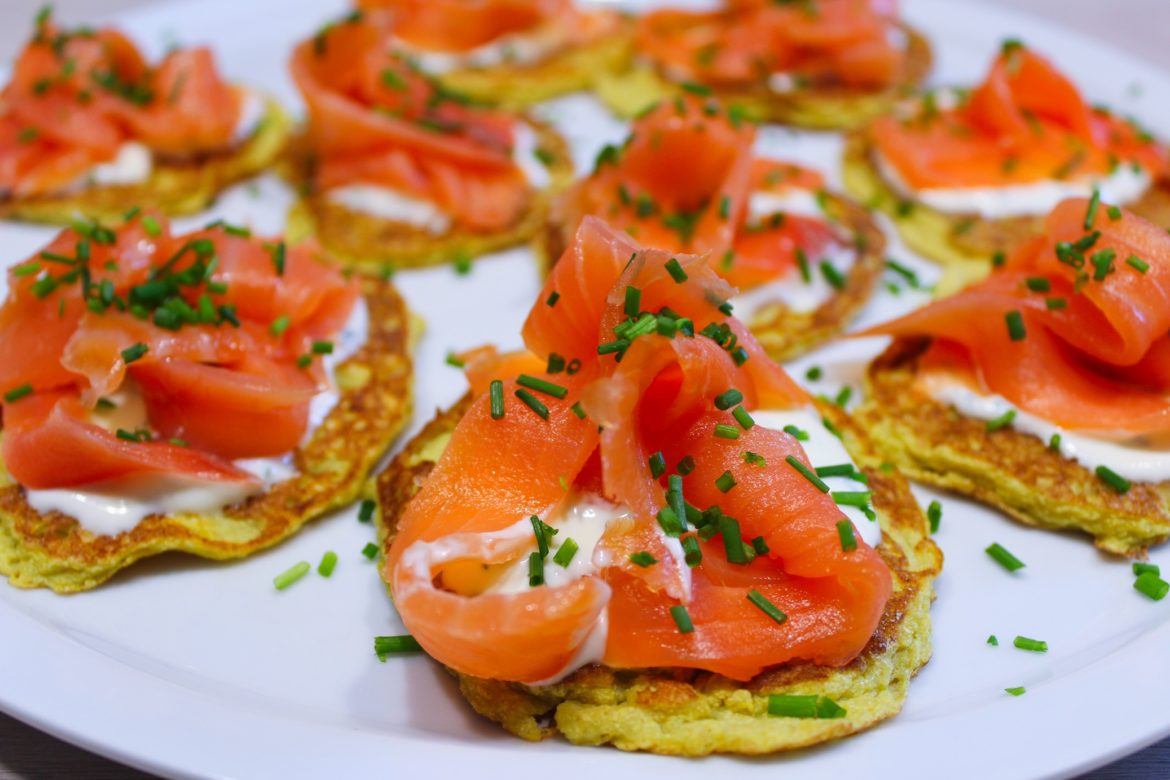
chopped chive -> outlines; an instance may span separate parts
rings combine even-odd
[[[1024,695],[1026,692],[1026,688],[1023,686],[1019,686],[1015,687],[1004,688],[1005,692],[1014,697],[1018,697]]]
[[[845,552],[851,552],[857,550],[857,543],[854,530],[852,523],[847,518],[838,522],[836,526],[842,550]]]
[[[737,484],[733,476],[730,471],[726,471],[715,480],[716,487],[723,493],[727,493],[734,488]]]
[[[842,433],[830,419],[822,417],[822,421],[823,427],[838,439],[842,439]]]
[[[631,286],[627,286],[625,293],[624,311],[627,316],[632,318],[636,318],[640,311],[641,292],[639,288]]]
[[[1012,310],[1005,315],[1005,320],[1009,335],[1012,341],[1018,341],[1023,340],[1026,336],[1026,331],[1021,312],[1018,310]]]
[[[1149,264],[1137,256],[1136,255],[1132,255],[1126,259],[1125,263],[1144,275],[1150,268]]]
[[[666,469],[665,459],[661,451],[657,451],[648,460],[649,466],[652,476],[656,479],[660,477],[665,473]]]
[[[492,419],[497,420],[502,419],[505,415],[503,382],[497,379],[491,381],[489,385],[490,413]]]
[[[822,261],[820,264],[820,269],[826,281],[835,289],[839,291],[846,287],[846,279],[842,273],[828,261]]]
[[[842,718],[847,714],[846,710],[829,697],[814,695],[788,695],[774,694],[768,696],[768,714],[772,716],[811,719],[833,719]]]
[[[1016,636],[1013,643],[1016,648],[1032,652],[1043,653],[1048,652],[1048,647],[1047,642],[1040,640],[1033,639],[1021,636]]]
[[[795,254],[802,280],[806,284],[811,284],[812,280],[811,268],[806,254],[802,247],[796,247]]]
[[[575,402],[569,410],[579,419],[585,420],[586,414],[580,402]],[[502,403],[501,408],[502,410]]]
[[[698,541],[695,536],[685,536],[682,541],[682,545],[684,552],[685,561],[689,567],[693,568],[699,565],[702,560],[702,551]]]
[[[330,577],[336,566],[338,559],[337,553],[328,550],[323,556],[317,569],[318,573],[322,576],[327,578]]]
[[[1152,600],[1159,601],[1166,597],[1167,593],[1170,593],[1170,583],[1163,580],[1156,574],[1152,572],[1144,572],[1135,579],[1134,588]]]
[[[676,538],[680,536],[682,532],[682,525],[677,515],[671,507],[665,506],[660,509],[657,515],[657,519],[664,533],[669,537]]]
[[[1095,471],[1097,476],[1119,494],[1124,494],[1128,492],[1131,486],[1131,482],[1110,469],[1103,465],[1098,465]]]
[[[765,596],[754,588],[749,590],[746,598],[754,605],[770,618],[778,624],[783,624],[787,619],[787,615]]]
[[[1144,562],[1134,562],[1132,565],[1132,571],[1135,576],[1139,576],[1146,573],[1151,573],[1156,576],[1160,576],[1160,568],[1158,565]]]
[[[984,550],[987,554],[1009,572],[1014,572],[1027,566],[1001,545],[997,543],[994,543]]]
[[[993,635],[989,635],[985,643],[990,646],[997,647],[999,646],[999,641],[996,635],[992,634]]]
[[[685,606],[680,604],[672,606],[669,611],[680,633],[687,634],[694,632],[694,625]]]
[[[515,395],[536,414],[545,420],[549,420],[549,409],[529,392],[522,388],[515,389]]]
[[[1088,231],[1092,230],[1100,202],[1100,189],[1094,188],[1091,198],[1088,204],[1084,221],[1084,230]]]
[[[730,197],[725,195],[720,199],[719,212],[719,217],[724,220],[728,219],[730,214]]]
[[[579,549],[578,543],[570,537],[567,537],[561,544],[552,559],[555,563],[563,568],[567,568],[570,564],[573,558]]]
[[[853,390],[852,386],[848,385],[843,385],[833,400],[833,404],[841,408],[845,408],[851,398]]]
[[[868,491],[832,491],[831,496],[836,504],[840,506],[849,506],[859,508],[864,510],[869,508],[869,505],[872,500],[872,492]]]
[[[658,562],[649,552],[643,551],[632,553],[629,557],[629,561],[637,566],[644,568],[654,565]]]
[[[754,452],[749,451],[745,451],[743,455],[745,462],[751,465],[755,465],[761,467],[761,468],[766,467],[767,463],[765,457]]]
[[[388,655],[423,651],[421,645],[410,635],[396,635],[392,636],[375,636],[374,641],[374,651],[380,661],[384,661]]]
[[[831,488],[822,480],[806,465],[793,455],[787,455],[786,460],[790,466],[798,472],[822,493],[829,493]]]
[[[312,354],[323,355],[333,353],[334,346],[331,341],[318,340],[313,342],[311,346],[311,350]]]
[[[1024,281],[1028,289],[1034,292],[1048,292],[1051,288],[1051,283],[1047,277],[1029,277]]]
[[[807,432],[794,425],[789,424],[784,426],[783,431],[792,436],[799,441],[808,441],[811,435]]]
[[[372,543],[367,543],[363,548],[361,552],[363,556],[372,561],[377,556],[378,548],[376,544]]]
[[[755,424],[753,419],[744,407],[740,406],[733,411],[733,416],[744,430],[750,430]]]
[[[818,476],[823,478],[832,477],[849,477],[853,475],[855,471],[855,466],[851,463],[842,463],[826,466],[815,467],[815,472]]]
[[[5,402],[11,403],[21,399],[33,393],[33,385],[26,383],[10,390],[5,393],[3,397]]]
[[[689,278],[686,272],[676,258],[672,258],[666,262],[665,267],[667,271],[675,282],[680,284],[684,282]]]
[[[709,96],[713,94],[711,88],[705,85],[694,82],[683,82],[679,84],[681,89],[690,93],[702,96]]]
[[[1009,426],[1013,422],[1017,415],[1017,411],[1012,408],[997,417],[986,422],[985,427],[986,431],[993,432]]]
[[[525,374],[521,374],[517,379],[517,384],[559,399],[562,399],[569,393],[567,388],[545,380]]]
[[[306,369],[311,365],[313,358],[311,354],[303,354],[297,358],[296,364],[299,369]]]
[[[461,369],[465,367],[465,361],[459,357],[455,352],[448,352],[445,358],[445,363],[453,367]]]
[[[1113,205],[1108,207],[1107,212],[1108,216],[1111,221],[1117,221],[1121,219],[1122,215],[1122,210],[1117,206]]]
[[[283,276],[286,263],[286,246],[284,241],[280,241],[272,247],[272,259],[275,272],[277,276]]]
[[[39,262],[34,262],[14,268],[12,272],[14,276],[18,278],[31,275],[39,272],[42,267]]]
[[[620,339],[602,344],[597,347],[597,355],[603,355],[617,353],[620,355],[629,347],[630,342],[625,339]]]
[[[269,327],[269,331],[273,336],[278,337],[282,335],[287,329],[290,323],[290,318],[286,315],[282,315],[273,321]]]
[[[560,297],[560,293],[554,290],[549,295],[546,299],[546,305],[550,307],[554,307],[558,301]]]
[[[547,557],[549,551],[548,542],[548,537],[545,531],[546,526],[537,515],[531,515],[530,521],[537,544],[539,554],[542,558]]]
[[[358,517],[359,522],[370,522],[373,518],[376,508],[376,502],[371,499],[364,499],[359,506]]]
[[[735,519],[726,515],[720,515],[718,522],[718,529],[723,540],[726,560],[731,563],[741,565],[746,565],[750,563],[747,550],[742,537],[739,522]]]
[[[763,536],[758,536],[751,540],[752,547],[757,555],[765,555],[769,553],[770,549]]]
[[[679,475],[685,476],[691,473],[695,467],[695,462],[692,456],[688,455],[683,457],[675,467]]]
[[[929,505],[927,511],[927,517],[929,524],[931,533],[934,534],[938,532],[940,526],[942,515],[942,509],[941,505],[937,500],[933,500]]]
[[[805,373],[806,378],[810,381],[818,381],[823,375],[823,369],[819,366],[812,366]]]
[[[719,438],[734,440],[738,439],[740,436],[740,429],[732,425],[726,424],[716,424],[714,430],[714,435]]]
[[[529,587],[537,587],[543,585],[545,581],[544,574],[544,559],[538,552],[534,552],[529,555],[528,562]]]
[[[993,267],[1002,267],[1006,262],[1006,253],[1000,249],[993,254],[991,262]]]
[[[470,274],[472,267],[472,258],[465,255],[459,255],[453,259],[453,267],[456,274],[462,276]]]
[[[715,407],[720,410],[726,410],[742,402],[743,400],[743,395],[739,390],[732,388],[722,393],[715,397],[714,402]]]
[[[273,582],[277,590],[284,590],[305,576],[310,570],[309,562],[301,561],[275,577]]]
[[[687,503],[685,499],[683,488],[683,475],[675,474],[668,477],[668,489],[666,495],[667,501],[674,513],[678,519],[683,530],[686,530],[686,525]]]

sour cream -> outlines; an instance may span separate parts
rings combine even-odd
[[[446,52],[422,49],[400,39],[395,40],[394,47],[411,58],[420,70],[433,75],[439,75],[458,70],[485,69],[505,65],[530,65],[546,59],[564,48],[567,42],[566,30],[555,24],[543,24],[532,29],[504,35],[495,40],[464,52]]]
[[[1019,432],[1035,436],[1048,445],[1054,436],[1059,435],[1059,451],[1065,458],[1075,461],[1088,470],[1095,471],[1098,466],[1104,466],[1130,481],[1152,483],[1170,479],[1170,451],[1165,442],[1157,443],[1105,432],[1070,431],[1032,414],[1015,408],[1006,398],[995,394],[984,395],[957,381],[940,378],[929,379],[924,385],[934,399],[950,405],[966,417],[983,420],[996,420],[1013,411],[1015,415],[1009,425]]]
[[[1044,216],[1064,200],[1071,197],[1090,197],[1094,190],[1099,190],[1102,201],[1119,205],[1127,205],[1141,198],[1151,185],[1153,179],[1147,170],[1124,164],[1105,176],[1089,177],[1067,180],[1050,179],[1000,187],[916,188],[906,182],[890,161],[876,148],[871,156],[879,173],[889,186],[902,197],[947,214],[973,214],[990,220],[1019,216]]]

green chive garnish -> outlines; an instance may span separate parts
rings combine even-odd
[[[580,419],[585,420],[586,414],[580,402],[575,402],[570,409],[572,413]],[[501,405],[501,414],[502,412],[502,403]]]
[[[276,337],[280,336],[288,329],[290,322],[290,318],[286,315],[282,315],[272,322],[269,328],[271,334]]]
[[[818,381],[823,375],[823,369],[819,366],[812,366],[805,373],[806,378],[810,381]]]
[[[787,615],[765,596],[754,588],[749,590],[746,598],[777,624],[783,624],[787,619]]]
[[[1100,190],[1095,188],[1088,205],[1084,221],[1084,230],[1088,231],[1092,230],[1100,202]]]
[[[838,522],[836,525],[842,549],[845,552],[851,552],[857,550],[857,543],[853,526],[847,518]]]
[[[820,269],[827,282],[836,290],[843,290],[846,285],[846,279],[842,273],[828,261],[822,261],[820,264]]]
[[[793,455],[787,455],[786,460],[790,466],[802,475],[807,480],[823,493],[829,493],[831,488],[822,480],[806,465]]]
[[[694,470],[695,466],[695,462],[692,456],[688,455],[682,458],[676,466],[676,470],[680,476],[686,476]]]
[[[1043,653],[1048,652],[1048,646],[1045,641],[1033,639],[1021,636],[1016,636],[1013,643],[1016,648],[1032,652]]]
[[[1110,469],[1103,465],[1099,465],[1095,471],[1096,475],[1118,493],[1123,494],[1127,493],[1131,487],[1131,482]]]
[[[567,568],[570,564],[573,558],[579,549],[578,543],[570,537],[564,540],[552,558],[555,563],[563,568]]]
[[[688,536],[683,538],[682,545],[684,551],[685,561],[689,567],[693,568],[699,565],[702,560],[702,552],[697,538],[693,536]]]
[[[1160,568],[1158,565],[1144,562],[1134,562],[1132,565],[1132,571],[1135,576],[1139,576],[1146,573],[1151,573],[1156,576],[1160,576]]]
[[[1007,411],[995,418],[987,421],[985,427],[987,432],[994,432],[1008,426],[1013,422],[1017,415],[1017,411],[1013,409]]]
[[[372,543],[367,543],[363,548],[361,552],[363,556],[372,561],[376,556],[378,552],[378,548],[376,544]]]
[[[1027,566],[1001,545],[997,543],[994,543],[984,550],[993,559],[1009,572],[1014,572]]]
[[[722,393],[715,397],[714,403],[717,409],[722,410],[727,410],[743,401],[743,395],[739,390],[732,388]]]
[[[549,420],[549,411],[547,407],[530,393],[525,389],[519,388],[515,390],[515,395],[527,406],[540,417],[546,420]]]
[[[812,281],[811,268],[806,254],[802,247],[796,247],[795,254],[802,280],[806,284],[811,284]]]
[[[5,393],[3,397],[5,402],[12,403],[25,397],[33,393],[34,388],[31,384],[27,383],[10,390]]]
[[[640,307],[641,293],[640,289],[632,286],[627,286],[625,293],[624,311],[627,316],[632,318],[636,318],[640,311]]]
[[[554,307],[558,301],[560,297],[560,293],[554,290],[549,295],[546,300],[546,305],[550,307]]]
[[[675,605],[670,608],[670,613],[680,633],[684,634],[688,634],[694,631],[693,623],[685,606],[681,605]]]
[[[666,262],[665,267],[667,271],[675,282],[680,284],[688,280],[688,275],[676,258],[672,258]]]
[[[743,540],[738,521],[731,517],[722,514],[718,520],[718,528],[723,540],[726,558],[731,564],[746,565],[751,562],[748,552]]]
[[[1130,266],[1144,275],[1150,268],[1149,264],[1137,256],[1136,255],[1132,255],[1126,259],[1126,264]]]
[[[333,343],[330,341],[314,341],[311,346],[311,353],[319,355],[332,354],[334,347]]]
[[[942,516],[942,509],[941,505],[937,500],[933,500],[928,507],[927,514],[930,530],[932,534],[937,533],[939,529]]]
[[[1157,574],[1148,571],[1141,574],[1135,579],[1134,588],[1152,600],[1159,601],[1166,597],[1170,590],[1170,583],[1163,580]]]
[[[640,567],[645,568],[653,565],[659,562],[649,552],[641,551],[630,555],[629,558],[630,562]]]
[[[772,716],[811,719],[835,719],[844,717],[847,713],[845,709],[828,697],[815,695],[783,695],[775,694],[768,697],[768,714]]]
[[[1022,686],[1006,688],[1005,687],[1004,691],[1012,696],[1017,697],[1024,695],[1026,692],[1026,688]]]
[[[990,646],[997,647],[999,646],[999,641],[997,637],[993,634],[988,637],[986,644]]]
[[[809,433],[792,424],[784,426],[783,431],[792,436],[799,441],[808,441],[810,437]]]
[[[505,413],[504,400],[503,382],[497,379],[491,381],[489,385],[490,415],[493,420],[498,420],[503,418]]]
[[[727,424],[717,424],[714,430],[714,434],[716,437],[734,440],[739,438],[740,434],[740,429],[735,426]]]
[[[359,506],[358,517],[359,522],[370,522],[373,518],[376,507],[376,502],[371,499],[364,499]]]
[[[302,561],[275,577],[273,581],[277,590],[284,590],[305,576],[310,571],[310,563]]]
[[[411,635],[396,635],[394,636],[375,636],[374,641],[374,651],[380,661],[384,661],[388,655],[423,651],[421,646]]]
[[[733,476],[730,471],[726,471],[715,480],[716,487],[723,493],[727,493],[734,488],[737,484]]]
[[[656,479],[662,476],[666,470],[666,465],[664,457],[661,451],[657,451],[651,456],[648,461],[652,476]]]
[[[844,463],[832,465],[816,467],[815,472],[818,476],[823,478],[834,477],[852,477],[855,472],[855,466],[851,463]]]
[[[1051,436],[1048,445],[1048,449],[1055,451],[1059,451],[1061,447],[1062,435],[1057,433]]]
[[[323,556],[317,570],[320,575],[327,578],[330,577],[336,566],[338,559],[337,553],[328,550]]]
[[[733,411],[733,416],[744,430],[750,430],[755,424],[753,419],[744,407],[740,406]]]
[[[765,457],[754,452],[749,451],[745,451],[743,455],[745,462],[751,465],[755,465],[762,468],[767,466]]]
[[[558,399],[562,399],[569,393],[567,388],[545,380],[525,374],[521,374],[517,379],[517,384]]]
[[[1011,341],[1018,341],[1023,340],[1026,336],[1026,331],[1021,312],[1018,310],[1009,311],[1005,316],[1005,320]]]
[[[1048,292],[1051,288],[1051,283],[1047,277],[1030,277],[1025,280],[1027,288],[1034,292]]]
[[[544,559],[538,552],[534,552],[529,555],[528,563],[529,583],[529,587],[537,587],[544,584]]]

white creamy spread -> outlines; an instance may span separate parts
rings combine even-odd
[[[838,292],[828,281],[821,267],[821,262],[828,262],[842,277],[847,277],[856,259],[855,252],[850,246],[835,242],[827,254],[820,256],[808,256],[810,278],[808,282],[803,279],[798,269],[792,274],[760,285],[733,298],[731,302],[736,316],[746,322],[750,322],[755,314],[771,304],[781,303],[793,311],[801,313],[815,310]],[[814,193],[804,189],[792,188],[780,193],[757,191],[750,195],[746,220],[748,224],[763,221],[778,213],[824,219],[824,215]]]
[[[1017,216],[1044,216],[1062,201],[1071,197],[1090,197],[1094,190],[1099,190],[1102,201],[1119,205],[1127,205],[1141,198],[1151,185],[1151,174],[1143,168],[1123,164],[1107,175],[1064,180],[1051,179],[999,187],[915,188],[909,184],[879,150],[873,149],[873,161],[882,177],[901,197],[918,202],[940,212],[958,214],[975,214],[988,219],[999,219]]]
[[[273,485],[296,474],[290,456],[236,460],[235,465],[257,477],[257,483],[239,483],[208,482],[172,475],[143,475],[72,488],[37,490],[26,489],[27,502],[39,512],[57,511],[77,519],[82,528],[96,535],[116,535],[132,529],[144,518],[151,514],[185,512],[201,513],[216,510],[268,489]],[[145,426],[146,410],[140,394],[131,380],[126,380],[121,388],[107,399],[114,407],[95,410],[91,421],[109,431],[138,429]],[[369,326],[368,311],[364,300],[359,298],[348,321],[334,340],[333,353],[324,357],[325,372],[331,377],[336,366],[355,353],[367,340]],[[339,399],[338,393],[332,388],[316,395],[310,403],[308,435],[320,424]]]
[[[933,376],[927,383],[929,394],[937,400],[951,405],[964,416],[984,420],[996,420],[1013,411],[1015,415],[1009,425],[1019,432],[1035,436],[1048,445],[1054,435],[1059,435],[1059,451],[1065,458],[1075,461],[1092,472],[1099,466],[1104,466],[1126,479],[1136,482],[1157,482],[1170,479],[1170,448],[1104,432],[1069,431],[1041,418],[1018,409],[1006,399],[996,394],[984,395],[960,382]]]
[[[516,164],[524,174],[531,186],[537,189],[545,189],[551,182],[551,176],[546,165],[535,156],[539,145],[539,139],[533,127],[524,121],[517,121],[514,131],[514,137],[513,158]]]
[[[458,70],[483,69],[507,65],[529,65],[545,60],[566,46],[566,32],[559,24],[547,23],[527,30],[506,34],[495,40],[463,52],[445,52],[419,48],[401,39],[395,39],[394,47],[411,58],[420,70],[435,75]]]
[[[813,406],[787,410],[758,410],[751,413],[757,425],[774,430],[782,430],[787,426],[792,426],[808,434],[808,439],[799,441],[814,468],[845,464],[856,465],[841,441],[824,426],[820,415]],[[874,548],[880,543],[882,536],[879,523],[866,517],[864,511],[858,507],[839,504],[839,510],[852,521],[858,536]],[[869,491],[866,484],[846,476],[821,477],[831,491],[853,493]]]

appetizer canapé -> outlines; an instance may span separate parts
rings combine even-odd
[[[1015,41],[1005,43],[983,83],[971,91],[937,91],[918,98],[853,135],[847,143],[844,174],[846,186],[853,195],[889,213],[909,246],[930,259],[960,266],[964,281],[983,277],[996,259],[1043,230],[1044,218],[1064,197],[1088,197],[1097,189],[1106,201],[1116,203],[1165,226],[1170,226],[1170,158],[1165,147],[1132,122],[1099,107],[1090,107],[1076,87],[1044,57]]]
[[[612,10],[579,8],[570,0],[359,0],[357,5],[393,31],[392,46],[409,57],[418,68],[439,80],[445,87],[482,102],[519,108],[569,92],[588,89],[601,74],[618,70],[627,64],[630,47],[629,23]]]
[[[260,172],[278,156],[287,135],[288,120],[277,105],[256,92],[227,83],[218,71],[209,48],[177,48],[155,65],[148,63],[130,40],[114,29],[62,28],[44,11],[38,16],[34,35],[15,62],[11,79],[0,95],[0,216],[66,224],[79,213],[113,221],[136,204],[147,203],[172,215],[203,210],[227,185]]]
[[[789,162],[759,157],[752,151],[757,129],[713,100],[679,96],[662,104],[634,123],[629,139],[621,147],[607,146],[598,158],[593,172],[555,199],[542,244],[545,263],[559,259],[584,215],[596,215],[635,237],[641,244],[671,251],[709,254],[712,269],[744,294],[733,299],[736,311],[773,359],[783,360],[819,345],[842,330],[870,296],[883,269],[885,238],[864,209],[844,198],[826,192],[822,175]]]
[[[1044,235],[1027,241],[983,282],[870,332],[896,335],[896,341],[869,369],[867,403],[856,412],[877,445],[914,478],[971,495],[1026,523],[1049,528],[1082,530],[1092,535],[1098,547],[1116,554],[1139,554],[1170,536],[1170,268],[1170,234],[1132,213],[1093,198],[1065,200],[1043,221]]]
[[[550,188],[569,179],[573,170],[564,141],[550,128],[526,117],[480,107],[441,87],[407,58],[390,50],[386,31],[359,15],[334,23],[295,49],[290,68],[308,106],[308,126],[292,152],[294,171],[305,195],[290,217],[293,235],[314,232],[327,249],[360,270],[376,272],[388,265],[419,266],[469,258],[529,240],[543,222]]]
[[[620,114],[634,115],[652,104],[684,91],[713,93],[740,108],[753,118],[807,127],[831,129],[855,127],[877,116],[924,79],[931,67],[931,49],[925,38],[897,19],[895,3],[872,0],[803,0],[799,2],[775,2],[771,0],[727,0],[721,10],[705,13],[668,9],[651,12],[639,20],[635,35],[633,68],[620,76],[600,80],[598,87],[602,99]]]
[[[411,363],[407,350],[407,314],[401,299],[386,281],[347,279],[313,247],[251,237],[246,229],[220,223],[177,236],[157,213],[136,213],[118,227],[81,222],[8,272],[9,293],[0,311],[0,390],[3,394],[2,465],[0,487],[0,570],[14,585],[76,591],[94,587],[139,558],[175,549],[215,559],[243,556],[286,538],[307,521],[350,502],[410,414]]]
[[[627,235],[587,216],[528,316],[523,332],[527,352],[499,356],[489,349],[466,356],[471,393],[429,425],[378,480],[384,576],[406,626],[430,655],[457,673],[462,692],[477,711],[525,739],[560,733],[573,742],[673,754],[766,753],[846,736],[899,712],[911,678],[929,656],[929,603],[942,556],[926,535],[925,521],[901,476],[880,470],[863,432],[837,407],[814,405],[727,310],[728,288],[698,256],[643,249]]]

